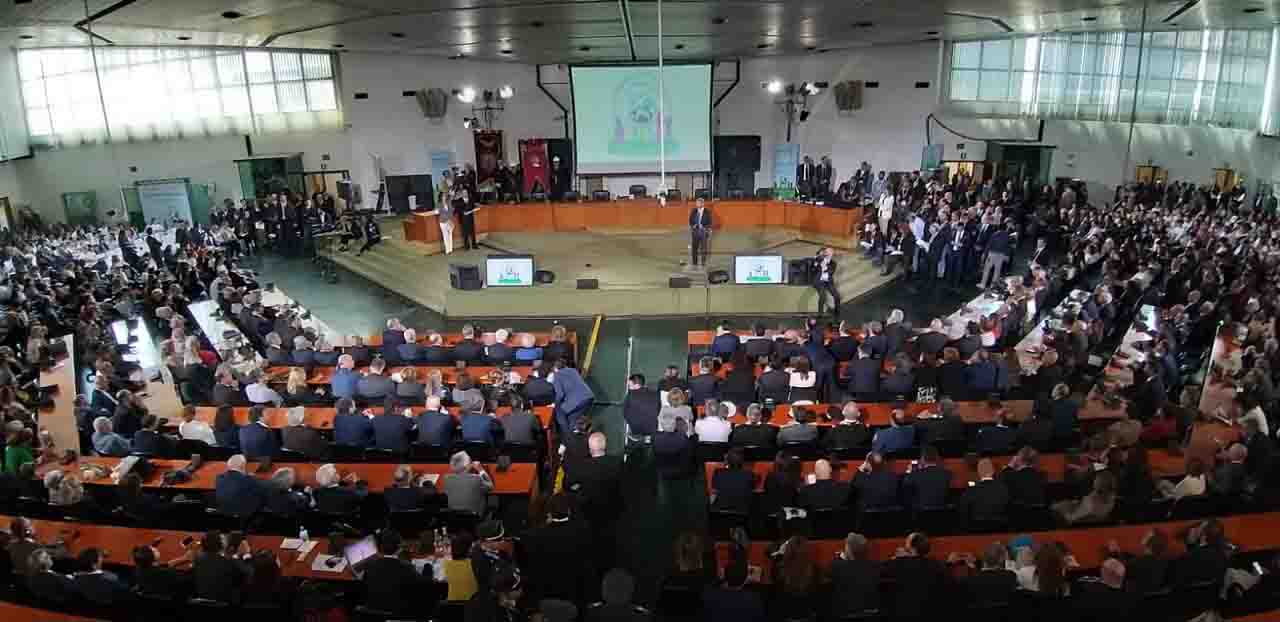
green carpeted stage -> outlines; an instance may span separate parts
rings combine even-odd
[[[601,314],[612,317],[724,314],[747,315],[791,315],[816,311],[816,292],[810,286],[707,284],[705,271],[688,269],[689,239],[685,229],[519,233],[507,232],[482,235],[482,250],[456,251],[447,257],[439,252],[438,246],[405,240],[396,225],[388,221],[382,229],[390,235],[374,250],[358,258],[352,252],[332,254],[339,265],[436,312],[453,317],[575,317]],[[556,273],[555,283],[526,288],[461,291],[449,287],[449,263],[483,264],[486,255],[501,253],[532,254],[537,269]],[[787,258],[811,257],[820,246],[804,239],[801,231],[772,228],[718,231],[712,238],[709,270],[730,270],[734,254],[781,254]],[[837,288],[845,301],[850,301],[890,281],[859,254],[838,254]],[[668,279],[674,276],[690,277],[692,288],[670,289]],[[577,290],[577,279],[598,279],[599,290]]]

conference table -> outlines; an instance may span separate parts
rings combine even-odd
[[[61,450],[71,449],[80,452],[80,440],[75,413],[75,399],[78,393],[78,386],[74,358],[74,338],[69,334],[61,338],[65,345],[67,353],[50,368],[40,372],[40,386],[52,386],[57,388],[52,396],[53,404],[51,408],[41,409],[39,416],[39,425],[41,429],[49,431],[57,447]]]
[[[626,199],[613,201],[524,203],[517,205],[487,204],[475,214],[476,233],[513,232],[571,232],[595,229],[627,229],[646,230],[688,227],[689,212],[696,205],[694,200],[669,201],[664,205],[655,199]],[[783,200],[707,200],[704,205],[711,211],[714,229],[755,229],[763,227],[787,228],[818,234],[847,248],[856,248],[863,220],[863,209],[839,209]],[[428,243],[440,243],[442,239],[436,216],[432,213],[418,213],[402,222],[406,240]]]
[[[996,423],[996,410],[989,401],[956,401],[957,415],[967,424],[976,425]],[[890,425],[892,411],[898,406],[891,402],[856,402],[864,425],[871,427],[882,427]],[[1099,399],[1090,398],[1083,406],[1077,416],[1082,421],[1106,421],[1121,418],[1124,414],[1124,406],[1108,407]],[[1008,400],[997,403],[1007,411],[1012,421],[1022,422],[1031,416],[1034,405],[1033,400]],[[902,406],[909,419],[919,419],[937,414],[940,408],[939,403],[905,402]],[[793,406],[786,404],[776,405],[767,423],[778,427],[793,422],[791,415]],[[829,404],[814,404],[803,406],[811,413],[826,413],[829,408],[841,406]],[[738,411],[730,421],[736,424],[746,423],[745,413]],[[820,418],[813,422],[820,426],[830,426],[830,421]]]
[[[1153,477],[1160,478],[1178,477],[1185,474],[1185,458],[1164,450],[1149,450],[1148,457]],[[940,461],[941,465],[952,473],[951,489],[966,489],[971,482],[977,480],[976,462],[963,458],[947,458]],[[1068,470],[1069,459],[1063,453],[1039,454],[1038,467],[1049,483],[1063,482]],[[773,470],[773,463],[765,460],[743,463],[755,475],[755,492],[763,492],[765,479]],[[856,476],[863,460],[836,461],[841,466],[833,471],[833,479],[840,482],[849,482]],[[916,460],[898,459],[885,462],[892,471],[901,475],[907,473]],[[707,462],[705,466],[707,492],[711,493],[713,474],[725,464],[717,462]],[[991,456],[990,460],[998,471],[1008,465],[1013,456]],[[802,461],[802,472],[805,477],[814,472],[815,461]]]
[[[1219,329],[1212,346],[1209,369],[1206,374],[1199,405],[1200,412],[1211,413],[1220,408],[1229,414],[1236,394],[1236,384],[1231,378],[1243,369],[1243,347],[1236,339],[1231,326],[1223,324]]]
[[[246,342],[239,328],[233,323],[222,318],[220,307],[213,300],[204,300],[188,304],[188,311],[200,329],[216,352],[238,347]],[[233,339],[228,340],[225,336],[232,333],[238,335]]]
[[[1064,544],[1082,569],[1098,568],[1105,559],[1105,545],[1114,539],[1124,551],[1137,552],[1142,550],[1142,541],[1149,531],[1156,528],[1169,536],[1169,553],[1175,556],[1185,552],[1185,545],[1179,535],[1200,522],[1195,519],[1110,527],[1087,527],[1030,533],[1035,543],[1058,542]],[[1273,527],[1280,518],[1280,512],[1231,516],[1220,519],[1227,539],[1238,547],[1241,554],[1272,550],[1280,546]],[[930,538],[930,558],[942,561],[952,554],[972,554],[979,557],[986,546],[993,542],[1007,543],[1013,538],[1028,534],[1004,533],[1002,534],[964,535]],[[751,573],[763,583],[772,583],[772,564],[768,554],[769,542],[752,541],[747,552],[748,564],[758,570]],[[827,575],[831,563],[844,548],[842,540],[811,540],[812,556],[821,574]],[[877,538],[868,540],[867,558],[877,560],[889,560],[904,543],[903,538]],[[733,545],[719,541],[715,548],[718,568],[723,572],[730,560]]]
[[[463,374],[469,375],[477,384],[489,384],[488,376],[495,370],[501,371],[502,367],[482,365],[459,368],[455,366],[414,366],[419,382],[424,381],[432,371],[440,371],[444,383],[454,385]],[[332,366],[315,366],[306,382],[311,385],[329,385],[337,368]],[[271,382],[286,382],[292,366],[273,366],[266,370],[266,381]],[[522,380],[529,377],[533,366],[512,366],[509,371],[516,373]],[[389,377],[407,368],[406,366],[388,366],[383,373]],[[367,370],[367,366],[359,369]]]
[[[192,474],[191,480],[171,486],[162,483],[164,472],[180,469],[188,464],[189,460],[148,459],[154,470],[143,482],[144,487],[184,491],[211,491],[215,489],[217,476],[227,471],[225,462],[206,462]],[[537,474],[537,465],[532,463],[512,463],[508,469],[500,472],[494,464],[483,465],[495,484],[493,493],[502,496],[529,496],[534,490]],[[399,465],[387,463],[335,463],[342,477],[352,473],[367,484],[370,492],[379,493],[392,486],[394,473]],[[261,480],[268,480],[276,469],[284,467],[294,468],[298,484],[315,487],[315,473],[322,463],[275,463],[267,472],[258,472],[256,463],[250,462],[246,469],[247,473]],[[77,465],[92,463],[112,470],[121,462],[119,458],[84,456],[74,465],[45,464],[36,470],[39,477],[54,469],[64,470],[75,469],[80,472]],[[451,476],[449,465],[413,463],[411,467],[416,475],[433,474],[443,478]],[[83,481],[89,485],[116,485],[111,476]]]
[[[304,424],[308,427],[320,430],[332,430],[336,409],[331,406],[305,406],[304,411]],[[264,408],[262,421],[269,427],[279,429],[287,427],[287,418],[290,408]],[[219,407],[202,406],[196,408],[196,419],[212,425]],[[553,415],[551,406],[532,407],[531,412],[538,418],[545,428],[550,426]],[[234,418],[237,425],[247,425],[250,407],[233,407]],[[508,414],[512,409],[508,406],[501,406],[496,410],[499,417]],[[409,407],[415,416],[427,411],[424,406]],[[460,418],[460,408],[450,406],[447,410],[456,418]],[[177,427],[182,421],[170,419],[167,426]],[[377,416],[381,416],[382,406],[372,407]]]

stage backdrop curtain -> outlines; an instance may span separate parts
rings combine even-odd
[[[496,173],[504,158],[503,143],[503,134],[501,130],[482,130],[474,132],[474,139],[477,175],[476,179],[477,187],[480,192],[496,192]]]
[[[520,141],[519,145],[523,177],[522,193],[526,196],[536,191],[549,192],[548,146],[545,139],[527,139]]]

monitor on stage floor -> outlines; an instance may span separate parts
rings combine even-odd
[[[534,279],[534,264],[532,255],[489,255],[486,260],[486,287],[517,287],[532,286]]]
[[[734,278],[736,284],[783,284],[785,275],[785,265],[784,258],[780,255],[740,255],[734,257]]]

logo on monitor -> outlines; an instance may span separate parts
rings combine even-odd
[[[744,282],[751,283],[768,283],[773,282],[774,278],[770,275],[768,267],[763,263],[757,262],[752,264],[746,277]]]
[[[502,285],[519,285],[524,282],[517,267],[513,264],[507,264],[504,267],[497,280],[497,284]]]

